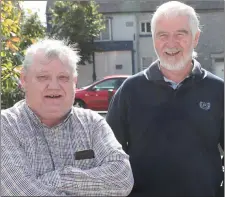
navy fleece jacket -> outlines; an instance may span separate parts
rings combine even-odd
[[[115,94],[111,102],[106,119],[114,132],[116,137],[130,157],[131,166],[133,171],[135,184],[131,196],[192,196],[215,196],[218,190],[222,180],[222,166],[220,154],[218,148],[219,143],[223,149],[224,123],[224,81],[202,68],[199,62],[193,60],[194,68],[189,77],[184,80],[179,88],[174,90],[164,79],[158,67],[159,61],[154,62],[149,68],[127,79]]]

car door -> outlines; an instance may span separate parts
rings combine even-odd
[[[90,94],[89,103],[92,109],[100,111],[106,111],[108,108],[110,96],[109,98],[109,91],[112,91],[112,94],[114,94],[118,86],[118,80],[121,80],[117,78],[113,78],[111,79],[107,79],[96,84],[91,89],[92,94]]]

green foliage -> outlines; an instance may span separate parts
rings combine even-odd
[[[50,21],[52,27],[50,31],[50,35],[57,38],[69,40],[68,41],[73,44],[78,43],[78,47],[80,48],[80,54],[82,59],[80,63],[83,64],[87,61],[90,63],[91,61],[90,57],[93,51],[94,51],[93,42],[94,37],[98,36],[101,31],[105,29],[103,15],[98,12],[98,5],[94,1],[86,2],[80,1],[82,2],[72,1],[55,1],[54,8],[49,11],[51,18],[51,23]]]
[[[19,24],[20,24],[21,13],[11,1],[1,1],[1,29],[2,35],[1,40],[2,44],[1,57],[1,69],[2,67],[1,76],[1,98],[2,104],[6,107],[8,107],[8,102],[13,94],[13,93],[17,88],[17,82],[19,74],[18,70],[16,68],[20,63],[20,59],[18,55],[20,38],[20,28]]]
[[[25,49],[32,44],[36,42],[37,39],[44,38],[46,29],[45,28],[42,24],[37,13],[31,13],[22,20],[21,25],[21,30],[22,38],[20,46],[23,49]]]
[[[45,32],[43,27],[35,14],[28,17],[24,16],[24,12],[20,8],[18,2],[12,1],[1,0],[1,41],[2,45],[1,54],[1,103],[3,107],[7,108],[13,105],[17,101],[23,98],[23,92],[18,88],[19,76],[20,72],[25,50],[27,46],[34,42],[38,38],[43,37]]]

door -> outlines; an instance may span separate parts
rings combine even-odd
[[[113,95],[125,79],[126,78],[114,78],[112,79],[107,79],[98,83],[94,86],[90,88],[89,97],[89,105],[91,109],[99,111],[106,111],[108,110],[108,106],[111,98],[111,94]]]

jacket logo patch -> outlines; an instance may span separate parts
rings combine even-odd
[[[199,104],[200,108],[207,111],[211,108],[211,104],[208,102],[204,102],[203,101],[199,102]]]

